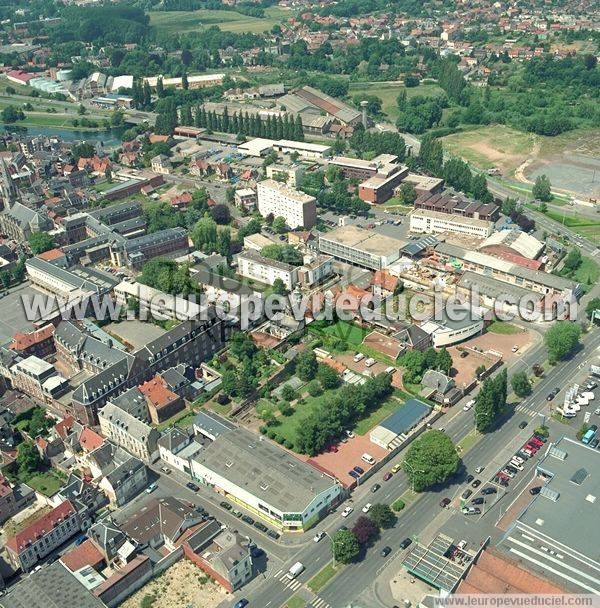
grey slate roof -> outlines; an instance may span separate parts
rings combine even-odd
[[[5,596],[0,598],[0,607],[5,608],[105,608],[105,604],[99,599],[92,595],[61,562],[57,561],[50,565],[46,566],[24,578],[13,587]]]

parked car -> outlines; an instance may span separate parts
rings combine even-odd
[[[470,483],[474,480],[474,476],[470,474],[469,474],[466,479],[467,484],[468,483]]]
[[[240,518],[242,517],[243,513],[238,510],[233,509],[232,513],[235,517]]]
[[[254,519],[251,517],[247,515],[243,515],[241,519],[246,523],[250,525],[253,525],[254,523]]]
[[[548,439],[547,438],[537,434],[534,434],[534,437],[540,441],[544,444],[547,443]]]
[[[590,443],[590,447],[594,449],[596,449],[600,443],[600,439],[596,438]]]
[[[354,470],[352,470],[347,473],[352,477],[356,479],[359,479],[360,477],[360,475]]]
[[[388,472],[384,474],[383,479],[385,481],[387,481],[392,478],[393,474],[390,472]]]
[[[165,466],[162,466],[161,469],[161,471],[168,475],[170,475],[172,471],[171,470],[171,469]]]
[[[371,508],[372,504],[371,503],[367,503],[363,506],[362,511],[364,513],[368,513]]]
[[[444,508],[448,506],[451,502],[451,499],[446,497],[441,500],[439,504],[440,504],[440,507]]]
[[[267,530],[266,534],[270,537],[276,540],[280,538],[281,535],[278,532],[270,530]]]
[[[191,490],[195,492],[198,492],[200,488],[199,487],[199,486],[192,482],[188,482],[187,484],[186,482],[186,487]]]
[[[233,608],[244,608],[249,604],[249,600],[248,600],[245,598],[241,598],[234,606]]]
[[[353,359],[355,363],[356,362],[360,362],[364,357],[365,356],[361,353],[356,353]]]
[[[221,501],[220,504],[221,507],[229,511],[232,509],[232,505],[225,501]]]
[[[409,547],[412,543],[412,539],[408,538],[405,538],[400,544],[400,548],[404,550],[405,549]]]
[[[502,469],[502,473],[510,478],[513,478],[514,476],[514,472],[511,471],[505,467],[506,468]]]
[[[471,500],[471,503],[475,505],[484,504],[485,502],[485,498],[480,496],[481,497],[477,497]]]
[[[467,489],[461,494],[461,498],[466,499],[472,494],[472,490],[468,489]]]
[[[267,532],[268,528],[261,522],[258,521],[254,522],[253,526],[259,530],[264,533]]]
[[[391,547],[387,546],[386,546],[382,548],[381,553],[380,553],[382,557],[387,557],[392,551]]]
[[[484,466],[478,466],[475,470],[477,474],[479,474],[483,472],[485,468]]]
[[[497,493],[497,489],[493,487],[489,486],[491,487],[487,487],[481,490],[481,493],[485,495],[489,495]]]
[[[150,494],[151,493],[155,491],[158,488],[158,484],[156,482],[152,482],[146,489],[146,493]]]
[[[538,486],[530,488],[529,492],[531,495],[535,495],[539,494],[541,490],[541,486]]]
[[[355,436],[354,432],[353,432],[349,430],[345,430],[345,433],[348,438],[354,438]]]
[[[321,532],[317,532],[313,538],[313,541],[317,543],[321,541],[326,535],[326,533],[322,531]]]
[[[475,403],[475,400],[473,399],[471,400],[469,400],[465,405],[464,404],[463,411],[467,411],[471,409]]]
[[[396,473],[401,470],[402,466],[402,465],[400,462],[392,467],[391,472],[395,474]]]
[[[378,491],[381,487],[380,484],[376,483],[371,488],[371,492],[374,493]]]
[[[354,466],[353,469],[356,472],[360,475],[362,475],[364,473],[364,469],[363,469],[359,466]]]
[[[462,509],[463,514],[470,515],[481,514],[481,509],[477,507],[466,507]]]
[[[353,511],[354,510],[353,507],[349,506],[348,506],[342,511],[341,516],[345,518],[349,516]]]
[[[481,485],[481,481],[479,479],[475,479],[471,484],[472,489],[473,488],[477,488]]]

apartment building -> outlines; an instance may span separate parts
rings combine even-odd
[[[281,279],[288,290],[292,290],[298,282],[298,268],[286,263],[263,257],[259,252],[252,250],[248,250],[238,255],[238,274],[249,279],[255,280],[268,285],[272,285],[276,279]]]
[[[426,234],[447,232],[481,238],[486,238],[490,236],[494,230],[494,226],[493,222],[486,220],[458,215],[451,215],[435,211],[427,211],[423,209],[415,209],[410,214],[410,231],[418,233],[427,233]]]
[[[288,186],[284,183],[271,180],[266,180],[257,184],[257,193],[258,209],[263,218],[271,215],[275,217],[281,216],[286,220],[286,224],[292,229],[300,228],[311,229],[315,224],[317,219],[315,198]]]
[[[32,355],[18,362],[10,368],[10,379],[13,388],[19,390],[36,399],[45,403],[50,403],[54,398],[58,398],[68,390],[68,381],[56,372],[55,366],[33,355]]]
[[[268,166],[266,170],[266,175],[268,179],[284,182],[289,186],[293,188],[298,186],[305,171],[305,165],[301,164],[286,165],[277,163]]]
[[[34,568],[38,562],[46,557],[63,544],[81,531],[81,525],[79,516],[71,502],[67,500],[62,503],[38,520],[13,536],[6,541],[6,551],[10,562],[14,568],[27,572]]]
[[[141,267],[146,261],[155,257],[176,258],[188,253],[189,243],[186,230],[182,228],[170,228],[118,243],[110,246],[111,263],[116,266],[131,266],[137,268]]]

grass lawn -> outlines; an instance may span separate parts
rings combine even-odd
[[[332,562],[330,562],[315,575],[307,584],[308,588],[312,590],[314,593],[318,593],[333,577],[341,571],[342,566],[338,565],[334,568]]]
[[[521,328],[513,324],[506,322],[496,320],[490,324],[487,328],[488,332],[497,334],[506,335],[513,335],[518,334],[524,332]]]
[[[81,131],[88,131],[93,132],[105,129],[100,122],[98,128],[88,128],[80,126],[74,128],[72,121],[77,117],[73,116],[66,116],[62,114],[42,113],[30,112],[25,112],[25,119],[11,124],[20,127],[34,126],[51,127]],[[0,110],[8,104],[0,103]]]
[[[591,286],[595,285],[600,277],[600,266],[592,259],[587,257],[583,257],[580,267],[573,273],[568,273],[562,272],[561,275],[569,278],[579,283],[583,286],[584,291],[588,291]]]
[[[247,16],[233,11],[202,9],[194,11],[176,11],[172,12],[158,11],[149,11],[150,24],[158,30],[168,33],[181,33],[206,29],[215,25],[223,31],[227,31],[239,33],[261,33],[271,29],[275,25],[292,16],[291,12],[273,6],[265,9],[265,17],[261,18]]]
[[[354,431],[359,435],[364,435],[390,415],[410,397],[401,391],[396,389],[393,394],[376,409],[371,412],[367,417],[360,420],[355,426]]]
[[[30,479],[25,483],[33,489],[49,497],[55,494],[62,486],[64,482],[64,477],[59,476],[59,474],[53,471],[46,471],[48,472],[38,474]]]
[[[196,412],[192,410],[185,410],[176,414],[163,422],[156,427],[160,431],[175,425],[182,428],[186,428],[191,426],[193,422],[194,417],[196,416]]]
[[[459,454],[462,456],[482,439],[483,435],[479,433],[474,429],[473,429],[459,441],[456,448],[460,447]]]
[[[348,95],[352,96],[362,93],[378,96],[382,101],[382,110],[387,116],[390,121],[395,122],[399,114],[397,103],[397,98],[402,90],[406,90],[408,99],[417,95],[432,96],[441,93],[442,89],[437,84],[422,84],[417,87],[405,88],[403,84],[397,83],[371,83],[351,82]]]
[[[296,595],[292,597],[285,603],[284,608],[305,608],[307,604],[307,601],[300,597]]]
[[[544,214],[548,217],[559,223],[563,224],[576,233],[595,242],[600,241],[600,221],[597,221],[590,219],[550,210],[549,210]]]
[[[322,327],[318,327],[318,321],[309,326],[309,330],[317,334],[323,334],[328,337],[337,338],[346,342],[351,346],[354,347],[361,345],[364,338],[370,331],[362,328],[352,323],[346,321],[338,320],[335,324]]]

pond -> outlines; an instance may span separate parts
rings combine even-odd
[[[122,127],[107,130],[95,131],[81,131],[56,127],[30,126],[24,127],[12,125],[3,125],[3,131],[8,132],[22,134],[26,134],[31,137],[42,136],[57,137],[67,142],[82,141],[93,143],[101,142],[105,147],[114,147],[120,145],[121,141],[121,136],[126,128]]]

